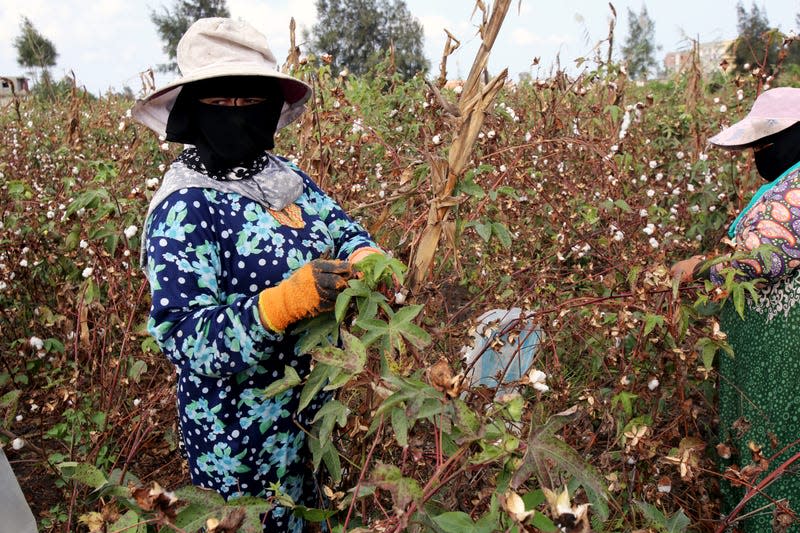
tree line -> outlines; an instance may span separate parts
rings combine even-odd
[[[355,75],[366,74],[391,53],[396,72],[405,79],[428,71],[429,65],[423,51],[424,33],[422,25],[409,11],[404,0],[316,0],[317,23],[303,33],[305,46],[311,57],[331,63],[337,72],[345,69]],[[797,46],[785,48],[782,34],[769,24],[766,11],[753,3],[748,11],[741,1],[737,5],[737,36],[728,52],[734,59],[733,68],[740,71],[752,66],[761,66],[767,69],[779,63],[800,65],[800,52]],[[150,17],[161,39],[168,62],[158,66],[158,70],[177,72],[176,49],[178,41],[192,23],[199,18],[216,16],[231,17],[225,0],[174,0],[172,6],[150,11]],[[656,53],[660,50],[655,41],[655,25],[644,4],[638,14],[627,8],[628,32],[620,51],[629,76],[633,79],[642,80],[660,73]],[[14,42],[18,64],[29,72],[41,84],[49,86],[50,79],[48,69],[56,64],[58,56],[54,43],[41,34],[28,17],[22,17],[20,33]],[[800,13],[794,22],[800,28]]]

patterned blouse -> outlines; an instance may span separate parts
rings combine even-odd
[[[711,279],[716,285],[725,282],[719,271],[731,265],[743,273],[743,279],[763,278],[771,282],[784,278],[794,272],[800,264],[800,163],[791,168],[778,179],[773,186],[754,202],[744,214],[735,229],[735,238],[737,249],[750,254],[748,258],[715,265],[710,270]],[[773,246],[776,250],[763,253],[753,253],[756,249],[765,244]]]
[[[309,471],[304,433],[297,424],[307,427],[319,406],[312,404],[297,416],[299,387],[267,400],[261,393],[274,379],[284,376],[284,365],[293,366],[302,377],[309,372],[309,356],[297,353],[295,346],[298,339],[290,330],[281,335],[264,328],[259,317],[257,301],[260,290],[276,285],[304,264],[323,255],[344,260],[359,248],[376,246],[366,231],[299,169],[290,165],[303,179],[303,193],[279,213],[239,194],[204,188],[185,188],[171,194],[150,213],[146,234],[147,271],[153,301],[147,328],[178,371],[177,394],[180,425],[193,484],[216,490],[227,498],[239,495],[270,496],[273,482],[298,502],[308,493]],[[303,525],[282,507],[272,510],[264,531],[300,531]]]

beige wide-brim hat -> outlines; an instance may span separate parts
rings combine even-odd
[[[751,110],[745,117],[708,140],[710,144],[729,149],[743,149],[753,145],[764,138],[789,128],[800,121],[800,88],[783,87],[770,89],[760,94],[756,99]]]
[[[246,22],[225,18],[204,18],[196,21],[186,32],[179,42],[176,51],[178,65],[181,75],[175,80],[135,103],[131,113],[134,118],[161,136],[165,136],[168,118],[182,87],[191,82],[213,78],[231,76],[260,76],[276,78],[280,83],[286,100],[276,129],[282,128],[300,116],[305,109],[305,103],[311,96],[312,90],[309,85],[278,70],[276,60],[269,47],[266,37]]]

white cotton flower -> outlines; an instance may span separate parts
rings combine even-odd
[[[431,139],[434,145],[438,145],[442,142],[441,140],[441,136],[437,134],[436,134]]]
[[[33,348],[38,351],[43,349],[43,340],[38,337],[34,336],[32,336],[29,340],[29,345]]]
[[[28,261],[24,258],[20,260],[19,265],[24,268],[28,266]]]
[[[655,238],[651,237],[648,242],[652,248],[657,248],[659,247],[659,243],[658,242]]]
[[[660,383],[658,379],[654,377],[648,381],[648,389],[651,391],[655,390],[659,385]]]
[[[125,128],[125,121],[121,121],[118,126],[118,131],[123,131]]]
[[[653,234],[655,230],[655,225],[652,223],[648,223],[646,227],[643,230],[644,233],[648,235],[653,235]]]
[[[649,189],[646,191],[646,195],[650,198],[651,198],[655,195],[655,191],[653,189]]]
[[[93,272],[93,268],[89,267],[86,267],[82,272],[82,274],[83,278],[87,278],[91,276]]]
[[[501,164],[499,168],[499,171],[502,172],[506,172],[507,170],[507,166],[505,164]]]
[[[12,442],[12,447],[14,450],[18,450],[22,449],[25,445],[26,444],[24,439],[17,437]]]
[[[140,405],[141,401],[139,398],[135,398],[133,401],[133,405],[136,407],[138,407]]]
[[[640,209],[639,214],[639,216],[643,218],[648,216],[648,212],[647,210],[643,208],[644,209]]]
[[[678,160],[682,160],[685,156],[685,153],[682,151],[678,151],[675,155]]]
[[[463,89],[463,88],[461,85],[457,85],[453,90],[455,94],[459,95],[462,93]]]
[[[617,230],[614,234],[613,236],[613,240],[619,242],[623,240],[624,238],[624,234],[621,230]]]
[[[124,233],[125,237],[129,239],[136,235],[138,231],[138,230],[137,226],[133,225],[131,225],[126,228],[125,227]]]
[[[720,106],[719,111],[720,113],[724,113],[727,112],[727,106],[723,104],[723,105]]]
[[[84,249],[88,248],[89,244],[87,241],[82,239],[79,244],[80,249]]]
[[[545,382],[547,377],[545,373],[537,369],[533,369],[528,373],[527,378],[530,385],[536,390],[540,392],[545,392],[549,390],[549,388]]]
[[[153,189],[157,187],[159,183],[159,179],[157,178],[149,178],[151,179],[147,179],[145,184],[148,189]]]
[[[169,149],[169,143],[167,142],[165,142],[161,144],[160,147],[161,150],[166,151]]]
[[[649,161],[649,166],[651,169],[655,169],[658,165],[657,161],[653,160]]]
[[[532,135],[529,131],[525,133],[525,137],[524,137],[526,142],[530,142],[531,138],[532,140]]]
[[[22,414],[17,414],[19,415],[16,415],[15,419],[17,422],[21,422],[24,418]]]
[[[496,134],[495,130],[490,130],[486,135],[488,139],[493,139],[496,135]]]

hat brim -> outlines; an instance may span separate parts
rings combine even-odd
[[[296,78],[260,64],[245,65],[239,63],[234,65],[214,65],[209,68],[196,70],[190,75],[181,77],[157,90],[143,99],[137,100],[131,111],[133,118],[149,128],[162,137],[166,136],[166,127],[168,118],[182,87],[189,83],[212,78],[234,76],[260,76],[274,78],[280,82],[284,95],[285,103],[276,129],[280,129],[293,121],[301,115],[305,108],[305,103],[311,96],[312,90],[309,85]]]
[[[780,132],[798,123],[798,118],[761,118],[745,117],[745,118],[725,129],[716,135],[708,139],[708,142],[716,146],[731,149],[744,149],[757,144],[760,140],[769,136]]]

